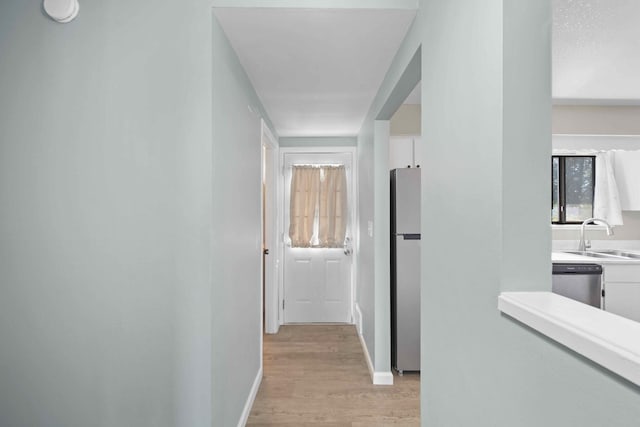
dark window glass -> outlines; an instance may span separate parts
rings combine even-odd
[[[595,156],[553,156],[552,161],[552,222],[562,224],[579,223],[593,216],[593,205],[595,174]]]

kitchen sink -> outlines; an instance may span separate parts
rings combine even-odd
[[[584,256],[588,257],[608,259],[624,259],[628,257],[611,254],[602,253],[590,251],[563,251],[566,253]]]
[[[562,251],[569,254],[579,255],[593,258],[610,259],[619,259],[617,260],[625,259],[629,260],[632,259],[636,260],[640,260],[640,254],[633,253],[620,250],[592,250],[588,251]]]
[[[619,250],[598,250],[596,251],[590,251],[592,252],[600,254],[611,255],[619,257],[622,257],[636,259],[640,259],[640,254]]]

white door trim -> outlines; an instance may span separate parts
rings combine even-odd
[[[284,230],[284,204],[286,187],[284,169],[287,154],[338,154],[347,153],[351,154],[351,181],[353,185],[352,193],[353,197],[351,216],[353,248],[352,257],[350,300],[349,306],[351,323],[354,323],[354,308],[356,283],[357,261],[358,254],[357,247],[357,239],[358,225],[357,221],[358,215],[358,178],[357,151],[356,147],[282,147],[279,151],[278,180],[278,251],[278,259],[284,260],[284,243],[286,230]],[[284,324],[284,311],[283,307],[284,281],[283,268],[280,267],[278,277],[278,299],[276,308],[278,312],[278,325]]]
[[[271,236],[270,240],[275,247],[269,248],[270,252],[270,256],[264,257],[266,261],[272,263],[272,270],[275,275],[271,279],[266,281],[263,298],[264,298],[264,322],[263,329],[265,333],[274,334],[278,332],[280,324],[279,317],[279,312],[277,308],[279,298],[278,289],[278,284],[280,280],[280,259],[279,228],[278,224],[280,215],[278,207],[280,206],[278,202],[279,182],[278,166],[279,160],[279,147],[276,139],[264,121],[262,119],[261,148],[266,145],[272,152],[271,161],[269,165],[264,165],[264,160],[261,164],[263,169],[261,175],[261,180],[265,173],[264,167],[270,168],[274,178],[274,187],[275,193],[272,193],[274,198],[273,203],[273,215],[277,222],[267,230],[271,230]],[[264,201],[261,201],[261,206],[264,206]]]

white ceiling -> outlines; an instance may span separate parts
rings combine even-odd
[[[415,16],[416,10],[372,9],[329,9],[237,8],[215,8],[218,18],[280,136],[343,136],[356,135],[398,47]],[[640,0],[552,0],[553,13],[552,76],[555,103],[616,104],[640,104]],[[405,102],[412,104],[420,103],[419,86]]]
[[[553,98],[596,104],[622,104],[637,103],[640,98],[640,0],[553,0]]]
[[[553,96],[557,103],[599,104],[618,105],[640,104],[640,0],[553,0]],[[403,103],[408,104],[420,104],[420,83]]]
[[[280,136],[348,136],[357,134],[397,50],[416,13],[414,10],[376,9],[307,9],[259,8],[216,8],[215,13],[239,58]]]

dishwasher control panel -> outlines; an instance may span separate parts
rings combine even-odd
[[[585,264],[553,263],[553,274],[602,274],[602,266],[595,264]]]

